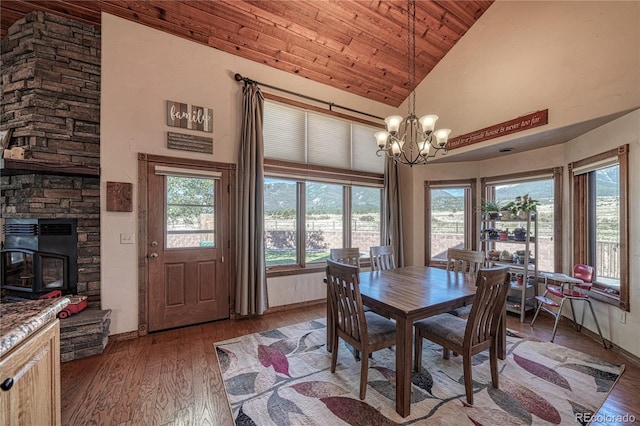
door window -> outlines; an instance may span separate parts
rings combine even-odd
[[[166,236],[165,240],[167,249],[176,248],[215,247],[215,180],[210,178],[171,176],[166,176]]]

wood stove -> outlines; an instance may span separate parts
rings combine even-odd
[[[77,219],[6,219],[4,227],[5,241],[5,248],[0,251],[0,274],[2,290],[8,295],[32,299],[36,299],[41,296],[54,290],[59,290],[64,294],[75,294],[77,290],[78,277],[77,254]]]

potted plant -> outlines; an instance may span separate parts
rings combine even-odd
[[[499,232],[497,229],[493,228],[489,228],[482,231],[482,232],[486,234],[485,238],[489,240],[498,240],[499,238]]]
[[[510,201],[502,207],[501,213],[503,219],[513,219],[517,218],[518,212],[518,207],[515,202],[516,201]]]
[[[499,204],[494,200],[485,200],[482,205],[481,210],[484,214],[484,217],[490,219],[496,219],[500,217],[500,212],[501,208]]]
[[[536,211],[538,204],[539,206],[539,201],[532,198],[527,194],[523,196],[517,196],[514,203],[518,213],[520,219],[527,219],[530,211]]]

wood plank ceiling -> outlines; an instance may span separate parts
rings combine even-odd
[[[135,1],[116,0],[90,1],[67,0],[63,1],[3,0],[0,4],[1,38],[5,37],[11,25],[31,10],[46,11],[100,27],[101,11],[251,60],[393,106],[398,106],[408,97],[406,1],[355,0],[290,1],[196,0],[171,1],[163,0]],[[487,9],[494,0],[437,1],[417,0],[416,85],[426,76]]]

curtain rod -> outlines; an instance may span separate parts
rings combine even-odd
[[[332,108],[334,107],[380,120],[385,120],[381,117],[377,116],[346,107],[335,104],[335,103],[322,100],[298,93],[263,83],[244,77],[241,74],[237,73],[234,75],[234,79],[239,82],[242,81],[246,84],[257,84],[263,86],[286,93],[292,95],[316,102],[325,104],[329,106],[329,111],[333,111]]]

